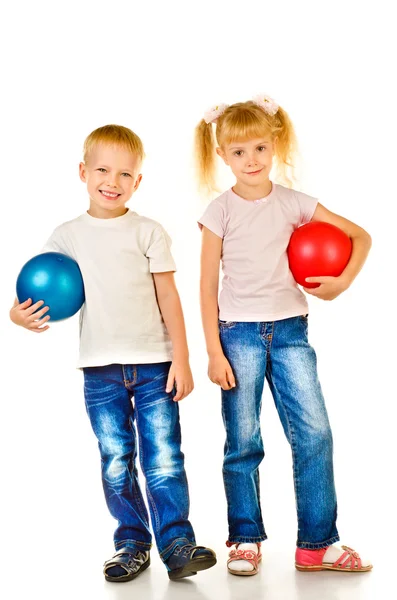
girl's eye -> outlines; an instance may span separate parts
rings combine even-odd
[[[266,150],[266,147],[265,146],[262,146],[258,147],[258,150],[263,151],[261,150]]]
[[[237,156],[241,156],[242,155],[242,151],[235,151],[235,153],[233,153]]]

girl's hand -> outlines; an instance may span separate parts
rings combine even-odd
[[[334,299],[347,289],[350,285],[350,282],[343,276],[336,277],[326,276],[321,277],[308,277],[305,281],[313,283],[320,283],[320,286],[316,288],[303,288],[305,292],[321,299],[329,301]]]
[[[40,319],[49,309],[49,306],[42,307],[45,301],[39,301],[32,305],[32,301],[30,298],[21,304],[20,305],[18,299],[15,299],[14,304],[9,313],[12,322],[29,330],[37,333],[41,333],[49,329],[48,325],[42,326],[51,318],[48,315]],[[38,310],[41,306],[42,308]]]
[[[186,361],[179,363],[172,362],[167,381],[166,392],[170,394],[175,384],[177,392],[173,400],[176,402],[181,400],[190,394],[194,387],[194,383],[189,363],[186,359]]]
[[[208,371],[208,375],[211,381],[216,384],[221,386],[222,390],[229,390],[235,387],[236,384],[233,372],[229,362],[223,353],[221,353],[210,357],[209,362]]]

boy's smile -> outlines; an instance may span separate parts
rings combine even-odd
[[[121,195],[117,193],[112,193],[107,191],[101,190],[100,189],[100,193],[107,198],[111,199],[115,199],[119,197]]]

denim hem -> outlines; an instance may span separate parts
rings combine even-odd
[[[340,539],[339,535],[337,535],[323,542],[314,543],[308,542],[297,542],[297,548],[312,550],[315,550],[325,548],[331,545],[340,540]]]
[[[116,551],[120,550],[121,548],[128,547],[133,548],[139,550],[149,551],[152,547],[152,543],[150,542],[145,542],[127,539],[125,540],[118,541],[114,543]]]
[[[261,542],[267,540],[267,536],[268,535],[264,534],[263,535],[258,537],[236,536],[231,536],[226,543],[226,544],[231,543],[229,544],[244,543],[254,543]]]
[[[170,542],[166,548],[162,551],[159,554],[162,561],[164,562],[170,557],[174,550],[176,546],[180,544],[182,542],[189,544],[196,545],[196,541],[194,539],[192,540],[187,539],[189,538],[183,537],[179,537],[181,538],[176,538]]]

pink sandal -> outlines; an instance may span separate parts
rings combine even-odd
[[[323,561],[324,556],[328,548],[324,548],[316,550],[310,550],[298,548],[296,550],[295,565],[297,570],[302,571],[311,571],[329,570],[347,572],[362,572],[369,571],[373,568],[371,564],[363,564],[362,560],[357,552],[346,546],[342,546],[342,551],[337,559],[333,562],[327,562]]]
[[[238,549],[239,543],[236,544],[236,548],[231,550],[229,554],[229,558],[227,562],[227,566],[229,573],[234,574],[232,575],[249,576],[254,575],[258,573],[258,565],[262,558],[262,555],[260,550],[261,546],[261,542],[257,542],[258,552],[250,550],[244,550]],[[235,570],[230,568],[230,564],[234,561],[238,560],[244,560],[248,562],[253,566],[253,570],[249,571],[245,571]],[[226,545],[232,545],[229,541]]]

